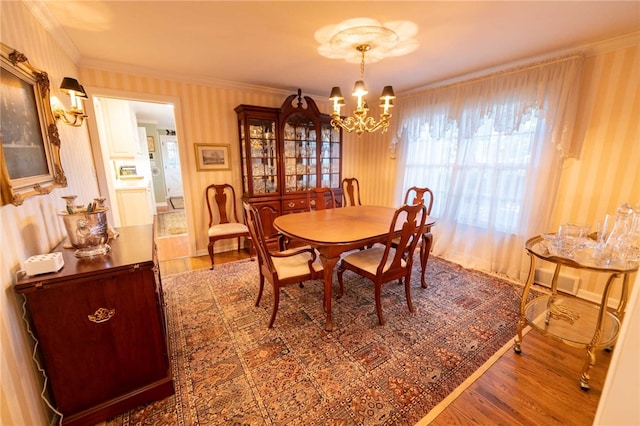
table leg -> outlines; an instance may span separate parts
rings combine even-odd
[[[325,312],[326,318],[325,331],[333,331],[332,314],[331,306],[332,292],[332,279],[335,266],[340,258],[339,256],[329,257],[320,250],[320,259],[323,266],[324,282],[325,285],[323,307]]]
[[[421,288],[427,288],[427,284],[425,278],[425,272],[430,253],[431,248],[433,240],[433,236],[431,232],[425,232],[422,236],[422,243],[420,247],[421,274]]]

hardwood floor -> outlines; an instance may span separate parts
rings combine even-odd
[[[592,425],[612,354],[603,350],[597,352],[596,366],[591,370],[590,391],[582,391],[578,382],[586,356],[585,349],[571,347],[553,339],[547,338],[532,330],[523,338],[521,355],[516,354],[510,349],[504,354],[481,376],[462,393],[440,414],[430,424],[439,425]],[[210,263],[208,256],[190,258],[185,255],[183,242],[178,241],[181,237],[157,239],[161,274],[165,275],[209,267]],[[247,251],[231,251],[215,255],[216,264],[250,257]]]

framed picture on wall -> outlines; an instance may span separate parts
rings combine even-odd
[[[197,171],[204,171],[231,170],[230,159],[230,149],[229,145],[203,144],[195,144],[195,150]]]
[[[147,136],[148,151],[151,152],[155,152],[155,140],[153,136]]]
[[[55,119],[51,108],[49,79],[47,73],[33,67],[25,55],[0,42],[0,63],[1,67],[0,80],[0,91],[2,95],[2,102],[0,106],[0,114],[2,121],[0,128],[0,199],[0,205],[8,204],[21,205],[26,197],[48,194],[55,188],[68,186],[60,158],[60,148],[61,144]]]

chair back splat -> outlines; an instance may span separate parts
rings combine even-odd
[[[404,200],[404,204],[424,204],[426,207],[427,215],[430,215],[433,205],[434,199],[433,192],[427,187],[419,187],[413,186],[406,191]],[[425,227],[420,247],[421,279],[421,285],[423,288],[427,288],[427,284],[425,276],[427,265],[433,241],[433,235],[431,231],[431,226]]]
[[[359,182],[357,178],[344,178],[342,181],[341,186],[343,194],[343,207],[354,206],[358,206],[362,205],[360,198],[360,191]]]
[[[417,187],[415,186],[410,188],[406,191],[404,200],[403,204],[418,204],[423,203],[427,208],[427,215],[430,215],[432,208],[434,200],[433,192],[427,187]]]
[[[216,241],[220,240],[237,238],[237,242],[238,252],[241,248],[241,238],[249,238],[249,231],[247,225],[238,218],[236,203],[237,202],[234,189],[230,184],[212,184],[207,187],[205,191],[205,196],[209,217],[209,226],[207,232],[209,238],[208,251],[211,261],[211,269],[214,269],[214,246]]]
[[[372,247],[349,254],[341,260],[337,275],[340,287],[340,296],[344,294],[343,281],[343,274],[345,270],[349,270],[373,281],[374,285],[376,308],[380,325],[384,324],[381,303],[381,288],[384,283],[397,280],[404,281],[406,298],[409,311],[413,313],[410,291],[410,282],[414,251],[424,231],[424,225],[427,217],[425,204],[418,204],[414,205],[404,205],[395,211],[384,246],[378,244]]]
[[[336,202],[335,195],[332,189],[327,187],[322,187],[320,188],[313,188],[307,192],[307,198],[309,209],[309,211],[316,210],[322,210],[336,207]]]

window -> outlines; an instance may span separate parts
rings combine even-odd
[[[482,228],[492,228],[505,233],[516,233],[521,226],[522,217],[521,212],[524,201],[527,173],[532,156],[533,141],[539,121],[535,116],[521,124],[519,129],[509,134],[496,131],[493,120],[487,118],[471,140],[461,140],[457,128],[450,128],[441,139],[432,138],[428,123],[417,139],[409,142],[404,186],[405,190],[418,181],[431,188],[434,193],[434,204],[432,216],[443,217],[448,195],[453,192],[452,185],[458,185],[460,195],[454,215],[456,223]]]

